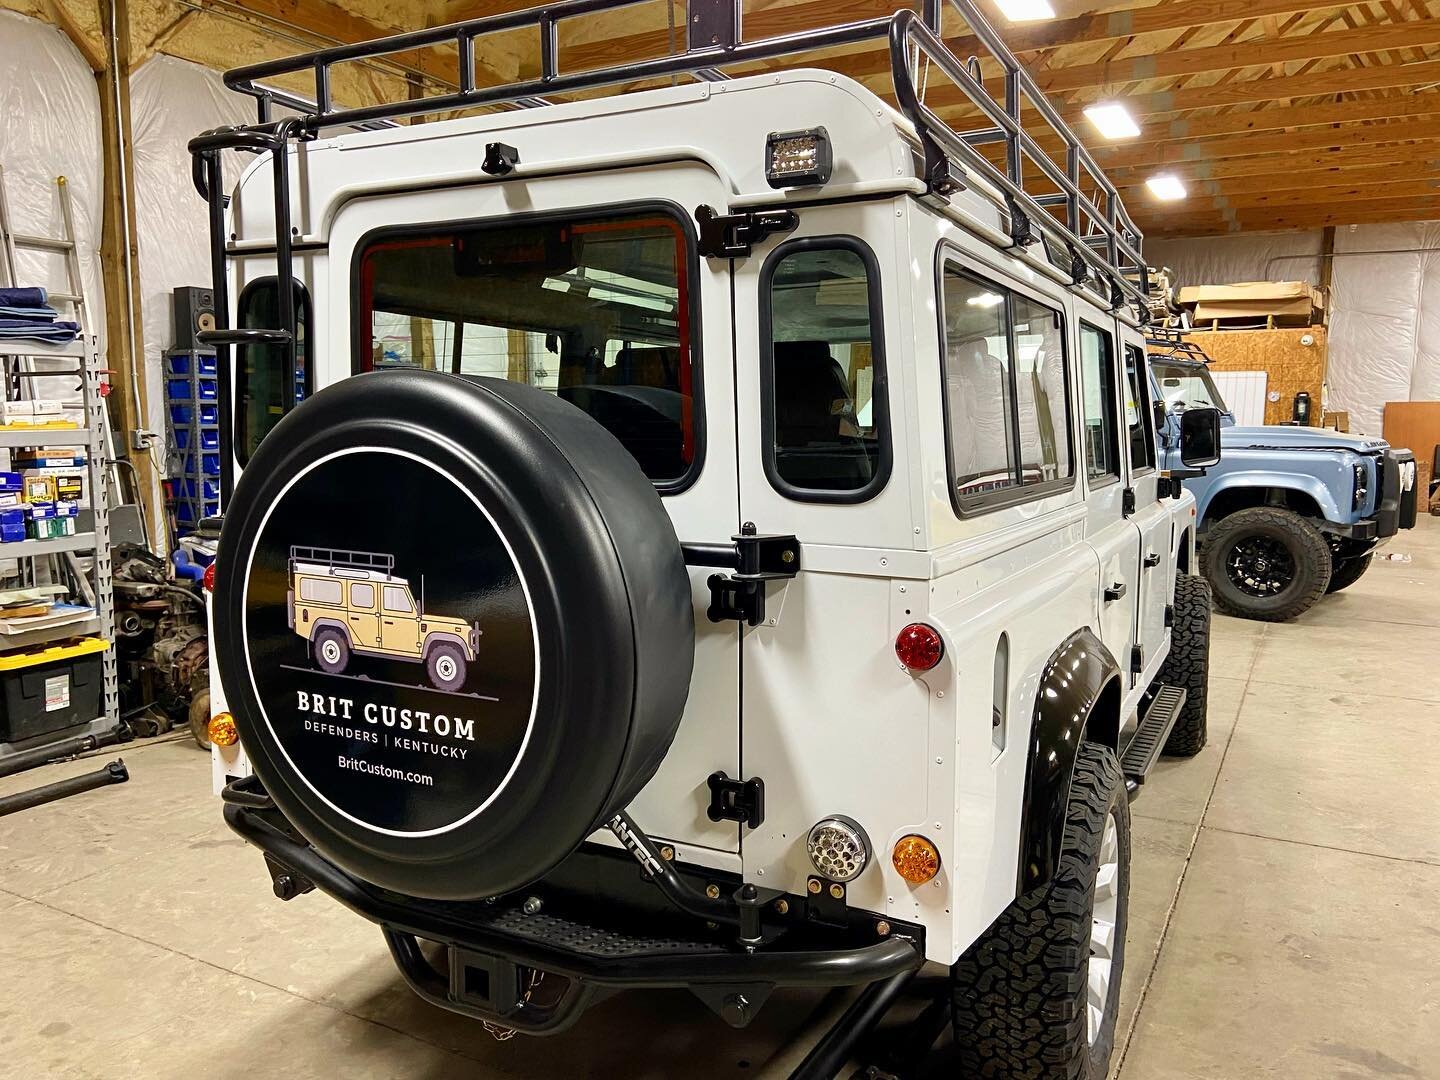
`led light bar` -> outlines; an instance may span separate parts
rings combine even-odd
[[[787,132],[772,132],[767,136],[765,173],[768,183],[775,188],[823,185],[829,181],[833,166],[831,144],[824,126],[806,130]]]

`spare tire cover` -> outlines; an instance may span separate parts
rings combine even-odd
[[[406,894],[441,899],[488,898],[543,876],[637,794],[664,758],[684,707],[693,664],[694,620],[688,576],[671,521],[649,480],[620,443],[584,412],[538,389],[499,380],[406,370],[363,374],[323,390],[285,416],[253,454],[225,511],[215,579],[215,646],[222,683],[251,765],[282,812],[321,853],[360,879]]]

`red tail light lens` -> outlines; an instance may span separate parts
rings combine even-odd
[[[944,654],[943,640],[935,629],[924,623],[913,623],[904,627],[897,637],[895,644],[896,655],[902,665],[913,671],[928,671],[938,665]]]
[[[202,578],[202,582],[204,589],[208,592],[213,592],[214,588],[215,574],[215,563],[212,561],[205,569]]]

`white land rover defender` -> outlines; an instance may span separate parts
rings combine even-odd
[[[230,826],[261,850],[282,900],[319,888],[380,927],[406,980],[436,1005],[526,1033],[559,1033],[598,997],[629,987],[686,987],[733,1025],[747,1024],[777,986],[856,986],[855,1003],[795,1074],[831,1078],[926,961],[949,970],[945,993],[904,1042],[921,1054],[950,1022],[963,1076],[1105,1077],[1124,958],[1130,852],[1128,801],[1163,748],[1193,754],[1204,742],[1209,597],[1193,568],[1193,500],[1158,466],[1144,355],[1142,238],[1100,170],[970,2],[953,4],[988,55],[967,65],[944,46],[938,7],[752,42],[742,37],[738,4],[692,3],[683,54],[570,73],[555,27],[625,0],[562,2],[232,71],[227,83],[259,100],[260,121],[194,139],[196,183],[210,206],[221,381],[223,531],[214,580],[215,766]],[[331,101],[332,64],[438,44],[459,56],[455,94],[357,109]],[[895,102],[825,69],[777,70],[776,59],[868,42],[888,49]],[[539,35],[542,76],[509,86],[477,86],[473,57],[485,35],[528,29]],[[1196,409],[1184,414],[1186,466],[1214,460],[1218,417]],[[419,662],[432,617],[461,637],[457,663],[437,675]],[[261,154],[227,194],[220,161],[234,147]],[[315,76],[313,103],[261,82],[300,71]],[[1000,105],[976,79],[998,65],[1012,90]],[[296,604],[295,551],[319,567]],[[472,114],[412,127],[395,117],[459,110]],[[643,88],[623,95],[575,94],[621,83]],[[304,631],[317,611],[335,624],[328,635]]]

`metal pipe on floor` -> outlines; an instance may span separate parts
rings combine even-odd
[[[915,968],[871,984],[853,1002],[840,1019],[812,1049],[795,1071],[790,1074],[789,1080],[832,1080],[841,1073],[862,1039],[869,1035],[880,1022],[915,975]]]
[[[39,767],[54,761],[88,752],[121,741],[117,729],[109,732],[74,737],[16,753],[0,758],[0,778]]]
[[[15,813],[61,799],[99,788],[128,781],[129,775],[122,759],[118,759],[99,770],[9,796],[0,797],[0,817]]]

